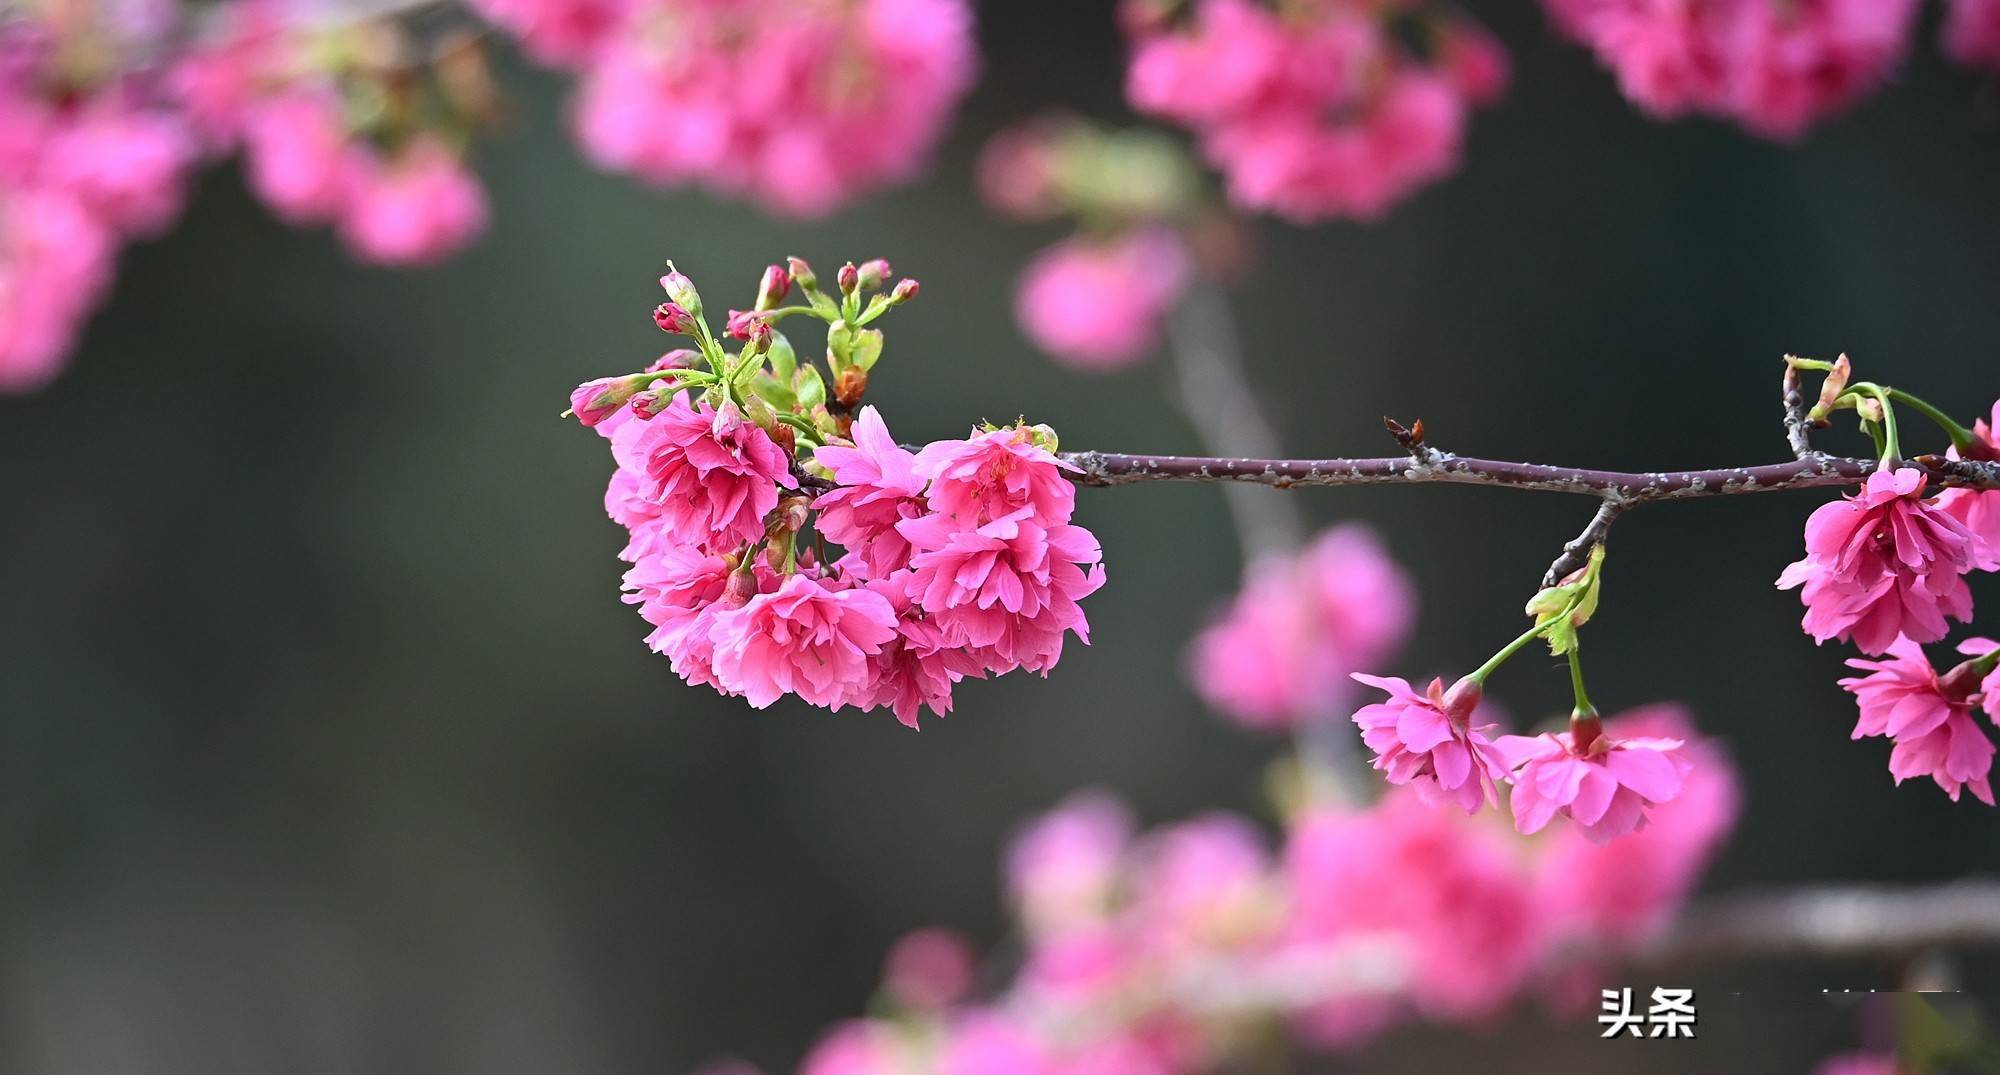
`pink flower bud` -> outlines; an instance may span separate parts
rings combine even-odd
[[[960,1000],[972,983],[974,960],[970,945],[960,934],[950,930],[933,928],[914,931],[897,942],[887,957],[884,970],[884,985],[887,992],[907,1008],[928,1011],[941,1010]]]
[[[745,604],[758,593],[758,580],[754,568],[747,564],[729,575],[719,602],[726,608],[736,608]]]
[[[669,404],[668,393],[653,391],[634,395],[631,399],[629,405],[635,416],[643,420],[650,419],[665,410]]]
[[[699,316],[702,309],[701,299],[689,278],[677,270],[672,270],[667,274],[659,279],[671,300],[694,316]]]
[[[787,260],[787,272],[791,279],[804,289],[811,290],[817,287],[817,280],[816,275],[807,262],[800,258],[790,256]]]
[[[656,307],[653,317],[656,323],[663,331],[678,334],[686,334],[691,331],[694,321],[687,309],[675,302],[666,302]]]
[[[898,304],[905,302],[912,298],[916,297],[920,289],[918,281],[912,278],[904,278],[896,284],[891,294],[891,301]]]
[[[593,427],[620,410],[633,395],[638,386],[637,380],[630,377],[612,377],[593,380],[578,386],[570,395],[571,411],[585,427]]]
[[[693,369],[701,359],[700,351],[688,348],[677,348],[667,352],[647,368],[646,372],[663,372],[675,370]]]
[[[837,285],[842,294],[851,294],[858,289],[860,282],[860,273],[858,268],[850,261],[837,272]]]
[[[789,292],[792,281],[785,267],[773,264],[766,269],[759,284],[756,307],[760,311],[774,308],[785,299]]]
[[[756,325],[762,322],[754,311],[729,310],[725,331],[729,337],[740,340],[746,340],[750,338]]]
[[[858,268],[858,278],[860,286],[873,289],[881,287],[893,272],[887,259],[877,258],[865,262]]]

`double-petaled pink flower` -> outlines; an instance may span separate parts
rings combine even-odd
[[[1692,765],[1681,753],[1682,739],[1657,737],[1614,738],[1602,731],[1600,721],[1593,715],[1574,723],[1572,731],[1534,736],[1503,736],[1495,743],[1513,771],[1511,805],[1517,829],[1524,834],[1539,832],[1559,813],[1570,818],[1587,838],[1600,844],[1646,826],[1648,809],[1675,800]]]
[[[814,500],[819,532],[849,551],[842,563],[866,578],[882,578],[909,564],[910,545],[896,529],[898,523],[924,514],[926,479],[915,472],[916,455],[901,447],[889,433],[879,413],[871,406],[862,408],[852,427],[853,446],[827,445],[816,448],[814,459],[831,471],[837,486]]]
[[[1413,786],[1420,794],[1449,801],[1471,814],[1496,801],[1497,784],[1506,780],[1510,768],[1505,757],[1486,734],[1494,725],[1473,726],[1470,722],[1482,692],[1477,684],[1464,679],[1447,691],[1441,679],[1433,679],[1424,692],[1419,694],[1405,679],[1356,673],[1351,678],[1389,693],[1389,699],[1362,707],[1353,716],[1367,746],[1378,755],[1373,764],[1393,784]]]
[[[897,529],[914,550],[905,584],[907,593],[939,623],[951,645],[974,648],[987,668],[1000,673],[1017,667],[1044,673],[1059,660],[1066,631],[1088,643],[1088,624],[1078,602],[1103,585],[1102,552],[1093,534],[1069,523],[1043,524],[1029,505],[971,530],[958,518],[934,513],[899,523]]]
[[[1990,806],[1996,802],[1988,779],[1996,749],[1971,714],[1983,697],[1990,713],[1995,708],[1990,689],[2000,684],[1990,675],[1985,685],[1973,680],[1965,667],[1941,679],[1917,642],[1901,637],[1890,646],[1885,661],[1851,660],[1847,664],[1870,674],[1841,680],[1841,685],[1856,696],[1861,714],[1851,737],[1886,736],[1894,741],[1888,768],[1897,781],[1929,775],[1955,802],[1964,788]],[[1962,652],[1975,657],[1989,653],[2000,644],[1977,638],[1960,646]]]
[[[1914,467],[1872,473],[1859,495],[1823,505],[1809,517],[1805,531],[1806,556],[1786,568],[1777,581],[1780,588],[1802,587],[1805,631],[1822,643],[1829,639],[1851,640],[1864,653],[1881,654],[1902,635],[1918,642],[1937,641],[1947,633],[1946,617],[1969,621],[1972,611],[1971,593],[1962,576],[1974,567],[1973,540],[1964,523],[1924,494],[1928,479]]]
[[[773,591],[755,596],[741,607],[716,613],[711,629],[714,680],[722,690],[743,696],[754,708],[766,708],[788,692],[814,705],[835,709],[861,701],[869,685],[874,658],[898,636],[896,612],[884,596],[868,588],[835,589],[824,580],[801,571],[785,578]]]
[[[459,250],[485,229],[488,211],[483,187],[461,159],[438,142],[425,136],[386,159],[369,147],[350,147],[342,181],[346,188],[335,221],[336,231],[352,252],[363,260],[388,265],[411,266],[432,264]]]
[[[676,395],[666,409],[649,419],[627,421],[619,426],[611,438],[612,453],[620,468],[636,479],[631,494],[657,512],[657,524],[669,540],[715,551],[734,551],[734,546],[760,539],[765,533],[765,518],[777,505],[780,488],[795,488],[788,455],[766,432],[744,418],[733,403],[726,402],[718,409],[704,401],[691,404],[687,395]]]
[[[1963,523],[1973,541],[1972,553],[1975,565],[1981,571],[2000,571],[2000,490],[1981,490],[1952,487],[1940,493],[1937,499],[1939,507]],[[1992,410],[1992,421],[1976,420],[1973,432],[1979,443],[1976,455],[1987,461],[2000,460],[2000,402],[1996,402]]]
[[[1032,429],[1009,427],[976,434],[965,440],[934,441],[918,452],[912,465],[913,474],[929,482],[928,501],[932,511],[953,518],[960,528],[970,529],[1025,511],[1023,518],[1048,526],[1068,522],[1073,515],[1075,488],[1064,473],[1076,470],[1036,442]]]

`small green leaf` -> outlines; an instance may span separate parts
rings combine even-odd
[[[753,377],[749,387],[752,392],[780,411],[790,411],[796,409],[798,402],[797,395],[790,385],[779,381],[769,373],[761,370]]]
[[[880,330],[870,329],[861,329],[854,333],[855,339],[852,352],[853,364],[865,372],[871,370],[881,355],[884,344],[883,334]]]
[[[789,383],[796,367],[796,354],[788,339],[781,333],[773,331],[767,356],[770,362],[773,376],[780,381]]]
[[[824,381],[816,367],[809,365],[797,367],[793,379],[792,388],[799,407],[809,410],[823,406],[826,399],[826,389]]]
[[[1542,589],[1527,603],[1525,611],[1542,631],[1553,655],[1564,655],[1578,645],[1577,629],[1589,621],[1597,609],[1601,594],[1602,567],[1605,557],[1605,545],[1601,542],[1593,547],[1587,564],[1553,586]]]

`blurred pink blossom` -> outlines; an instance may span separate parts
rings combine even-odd
[[[1016,293],[1016,318],[1025,333],[1041,350],[1075,368],[1100,371],[1119,369],[1139,361],[1158,343],[1166,316],[1190,280],[1190,256],[1179,238],[1164,229],[1146,228],[1102,240],[1083,237],[1067,239],[1040,252],[1023,271]]]
[[[488,208],[482,186],[456,155],[426,136],[387,159],[368,147],[350,147],[342,182],[346,187],[335,222],[337,231],[350,250],[364,260],[387,265],[410,266],[433,264],[460,249],[485,229]]]

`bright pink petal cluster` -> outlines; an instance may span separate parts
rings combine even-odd
[[[1883,654],[1902,635],[1919,642],[1937,641],[1948,632],[1947,616],[1966,622],[1972,615],[1972,595],[1962,576],[1974,567],[1972,537],[1962,522],[1924,494],[1928,479],[1919,469],[1905,468],[1871,474],[1859,495],[1823,505],[1809,517],[1805,530],[1806,557],[1788,566],[1777,581],[1780,588],[1800,587],[1806,610],[1802,627],[1818,641],[1849,640],[1865,654]]]
[[[1693,764],[1682,755],[1683,741],[1677,738],[1651,737],[1616,738],[1602,732],[1595,717],[1580,723],[1589,729],[1587,740],[1577,731],[1530,736],[1502,736],[1496,744],[1513,770],[1511,806],[1517,828],[1526,835],[1540,831],[1559,813],[1571,819],[1581,833],[1594,842],[1605,843],[1646,826],[1648,809],[1673,801],[1682,791],[1684,779]]]
[[[1353,691],[1350,673],[1385,662],[1407,637],[1415,614],[1414,588],[1370,529],[1350,524],[1330,528],[1297,556],[1267,558],[1251,566],[1243,588],[1218,619],[1197,636],[1189,651],[1190,676],[1198,692],[1217,711],[1248,728],[1289,729],[1303,720],[1343,715]]]
[[[1840,680],[1842,686],[1855,695],[1861,713],[1851,738],[1882,736],[1894,741],[1888,768],[1898,783],[1913,777],[1931,777],[1955,802],[1965,788],[1986,805],[1996,804],[1989,777],[1996,748],[1972,715],[1982,701],[1991,708],[1990,688],[1963,674],[1940,678],[1917,642],[1901,637],[1889,648],[1885,661],[1851,660],[1847,664],[1870,674]],[[1991,640],[1973,639],[1959,647],[1969,656],[1982,657],[2000,646]]]
[[[972,80],[977,64],[970,5],[964,0],[860,0],[854,3],[801,5],[780,0],[483,0],[483,6],[523,37],[540,58],[577,69],[581,82],[574,114],[574,133],[588,156],[601,167],[663,186],[694,184],[756,201],[771,211],[791,216],[822,216],[868,190],[907,179],[917,170]]]
[[[1758,135],[1786,139],[1797,137],[1814,123],[1853,104],[1888,78],[1906,49],[1918,3],[1914,0],[1810,0],[1781,4],[1763,0],[1545,0],[1558,26],[1591,49],[1616,76],[1623,94],[1648,113],[1665,119],[1693,112],[1733,119]]]
[[[1457,163],[1470,109],[1496,98],[1506,78],[1504,55],[1489,34],[1438,5],[1396,4],[1397,19],[1418,19],[1432,26],[1434,47],[1424,53],[1407,46],[1377,4],[1363,0],[1329,0],[1280,12],[1248,0],[1197,0],[1185,25],[1140,18],[1126,20],[1134,39],[1126,92],[1135,109],[1182,123],[1194,130],[1209,161],[1224,173],[1233,203],[1305,223],[1340,217],[1375,218],[1415,190],[1448,174]]]
[[[717,408],[703,400],[691,404],[687,395],[676,395],[665,410],[647,420],[622,422],[610,436],[612,453],[621,471],[630,476],[639,499],[659,510],[653,522],[667,542],[727,552],[765,536],[765,517],[777,506],[780,488],[796,488],[787,453],[764,430],[744,418],[732,402]]]
[[[1388,692],[1388,700],[1361,707],[1353,716],[1367,746],[1377,755],[1373,764],[1393,784],[1412,786],[1428,799],[1450,802],[1471,814],[1496,801],[1497,785],[1506,780],[1510,769],[1506,758],[1487,734],[1494,725],[1475,726],[1470,723],[1479,701],[1479,686],[1466,679],[1447,691],[1441,679],[1434,679],[1421,694],[1402,678],[1375,676],[1353,672],[1353,680]]]
[[[1976,568],[1983,571],[2000,571],[2000,490],[1983,490],[1952,488],[1940,493],[1936,500],[1940,508],[1961,522],[1971,537],[1973,558]],[[1992,410],[1992,421],[1976,420],[1973,432],[1980,445],[1979,456],[1987,460],[2000,459],[2000,402],[1996,402]],[[1954,450],[1950,453],[1954,458],[1959,454]]]
[[[1949,0],[1943,32],[1944,51],[1953,59],[1963,64],[1987,70],[2000,69],[2000,3],[1995,0]]]
[[[1149,228],[1125,232],[1105,240],[1080,237],[1065,240],[1040,252],[1023,271],[1015,296],[1015,316],[1024,333],[1043,351],[1074,368],[1098,371],[1118,370],[1139,361],[1159,342],[1165,317],[1189,281],[1190,256],[1180,239],[1166,230]]]

